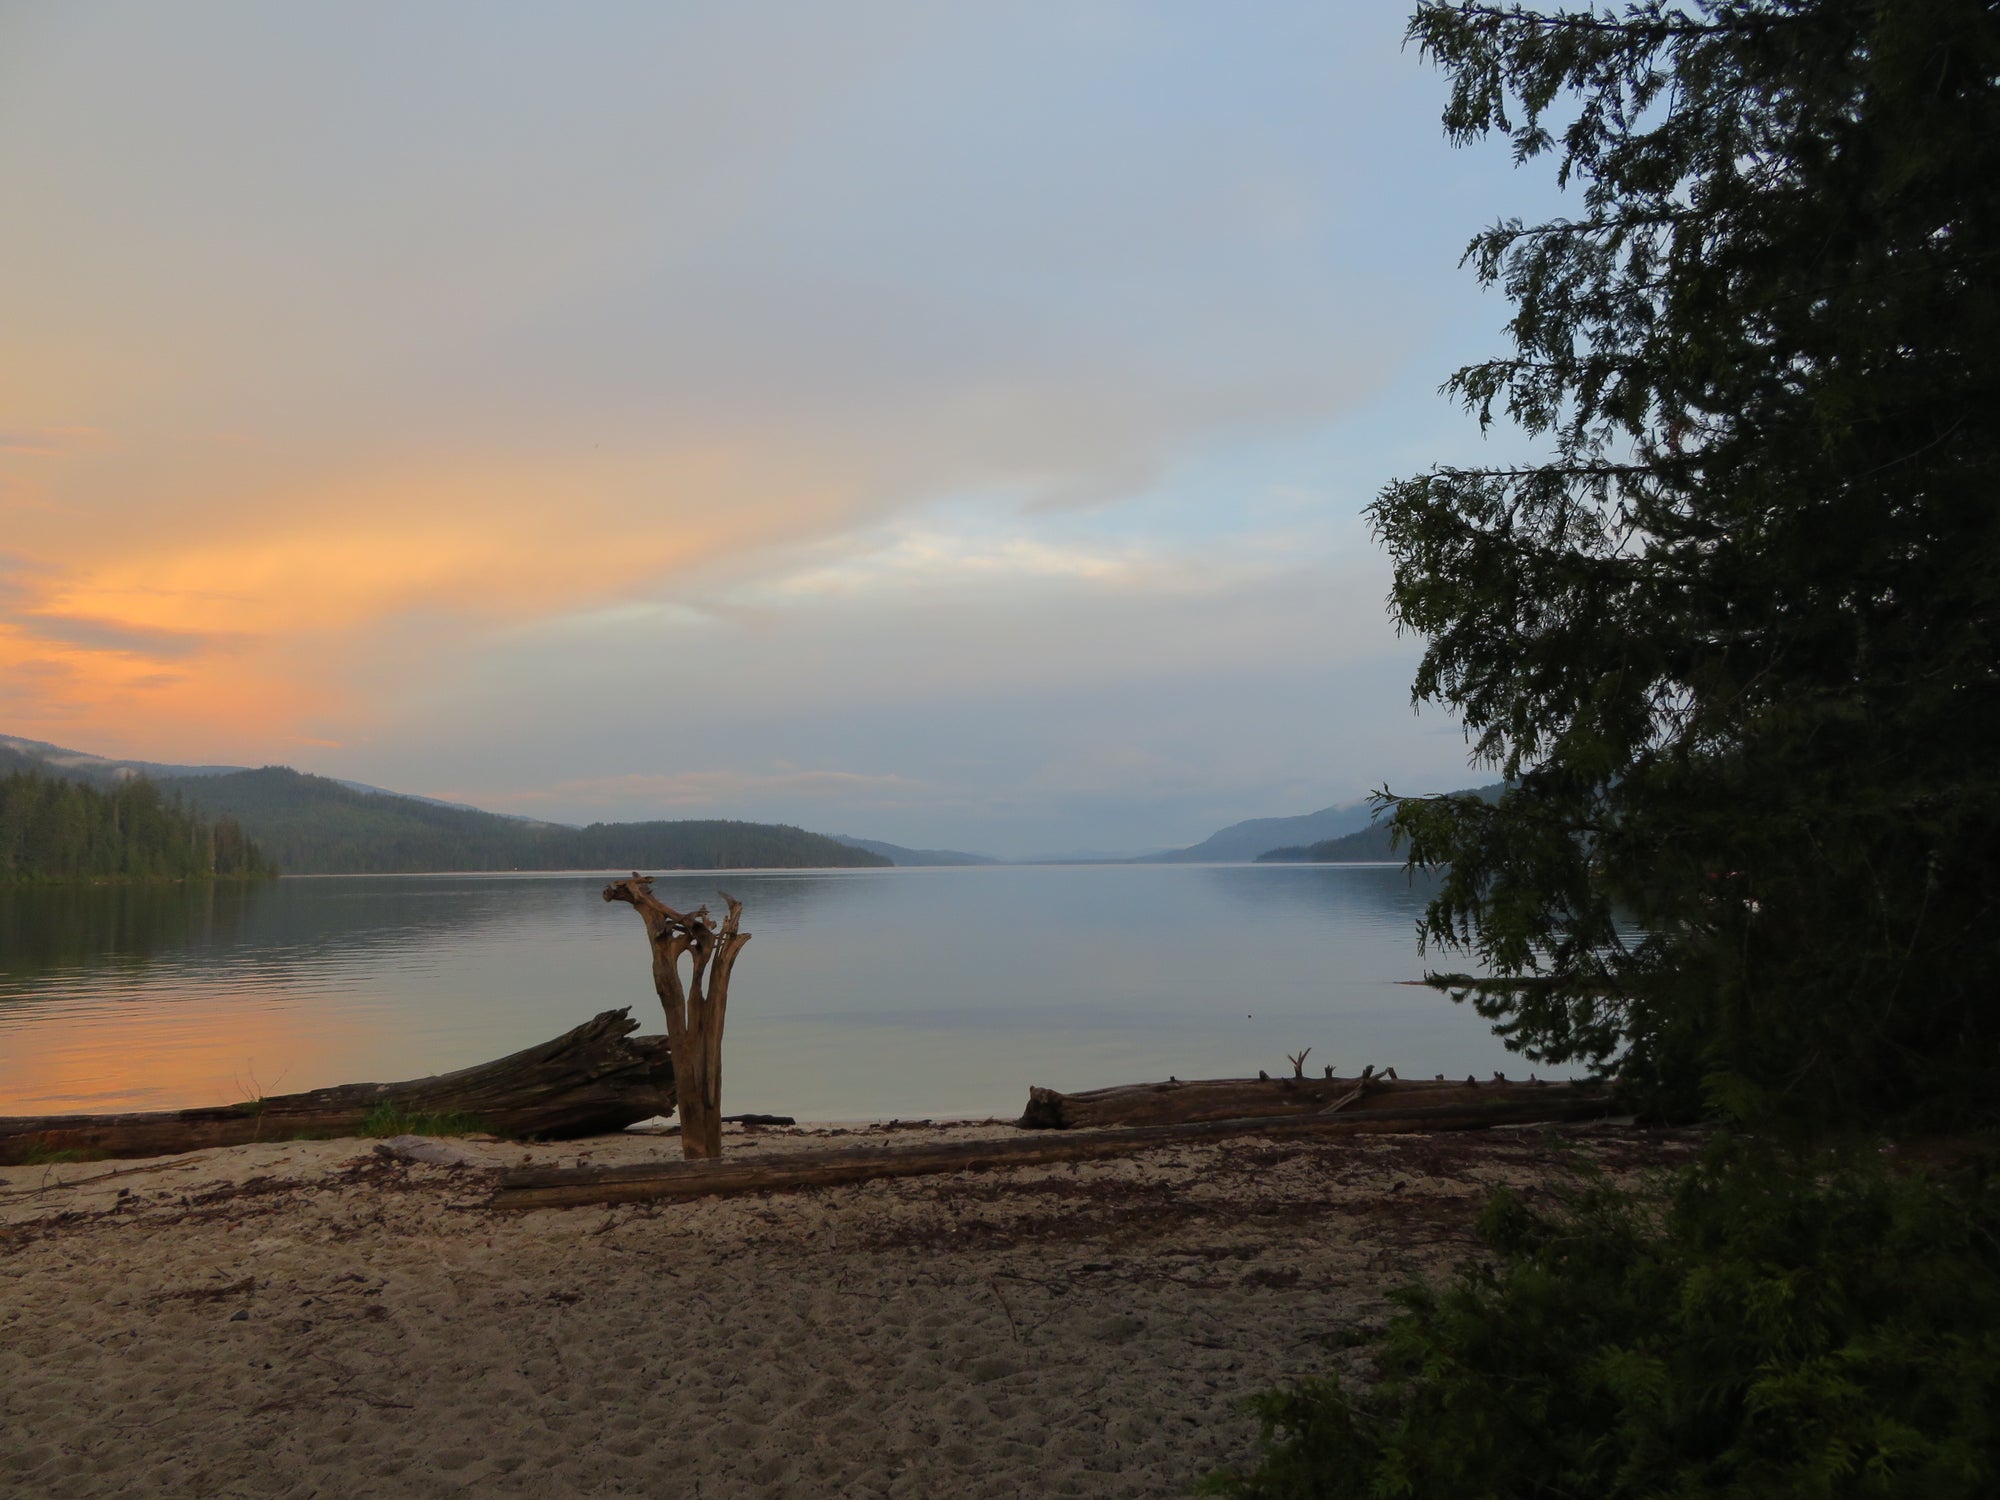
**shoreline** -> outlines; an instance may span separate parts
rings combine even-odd
[[[497,1169],[679,1159],[674,1137],[634,1132],[545,1145],[451,1140],[471,1166],[411,1165],[358,1140],[241,1145],[149,1160],[0,1169],[0,1488],[44,1495],[522,1494],[1148,1496],[1183,1492],[1210,1469],[1249,1457],[1257,1426],[1238,1404],[1252,1393],[1308,1376],[1363,1370],[1391,1288],[1419,1274],[1440,1274],[1478,1249],[1469,1228],[1490,1188],[1505,1182],[1538,1199],[1560,1191],[1579,1161],[1626,1179],[1686,1156],[1692,1134],[1598,1124],[1449,1135],[1282,1141],[1253,1135],[1108,1160],[659,1204],[496,1213],[485,1202]],[[1014,1133],[1012,1124],[831,1122],[728,1130],[728,1156],[812,1145],[895,1146]]]

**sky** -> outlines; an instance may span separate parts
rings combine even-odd
[[[1457,263],[1478,228],[1553,201],[1498,145],[1454,151],[1440,134],[1445,79],[1403,44],[1404,3],[822,3],[111,4],[0,4],[0,730],[99,754],[169,761],[276,764],[558,821],[725,816],[1010,856],[1187,845],[1230,821],[1482,781],[1450,716],[1408,701],[1421,641],[1397,635],[1363,509],[1388,480],[1485,453],[1475,424],[1436,391],[1453,367],[1500,349],[1507,307]]]

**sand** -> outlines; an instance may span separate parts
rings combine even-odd
[[[628,1136],[559,1145],[469,1144],[470,1167],[411,1165],[355,1141],[235,1147],[158,1160],[0,1169],[0,1494],[42,1496],[708,1496],[1169,1496],[1256,1450],[1245,1396],[1307,1375],[1363,1372],[1392,1287],[1475,1254],[1469,1225],[1490,1186],[1505,1182],[1544,1197],[1570,1180],[1565,1161],[1596,1162],[1626,1179],[1685,1154],[1685,1136],[1599,1127],[1273,1143],[1252,1137],[1110,1161],[671,1204],[497,1214],[483,1206],[493,1166],[678,1157],[676,1140]],[[963,1137],[1008,1126],[731,1131],[728,1153]]]

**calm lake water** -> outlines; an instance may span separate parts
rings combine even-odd
[[[1523,1069],[1470,1010],[1406,982],[1424,971],[1413,928],[1425,895],[1396,867],[1125,866],[749,872],[661,877],[656,892],[672,906],[712,903],[718,884],[742,898],[753,940],[736,967],[725,1048],[724,1107],[821,1119],[1019,1113],[1032,1083],[1071,1090],[1156,1079],[1288,1072],[1284,1054],[1311,1045],[1310,1069],[1394,1065],[1407,1077]],[[647,1033],[663,1030],[638,916],[601,900],[603,874],[290,878],[246,889],[101,888],[0,891],[0,1114],[215,1105],[346,1081],[400,1079],[473,1064],[549,1038],[607,1008],[630,1005]]]

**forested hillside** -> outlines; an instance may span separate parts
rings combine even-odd
[[[1257,862],[1335,863],[1340,862],[1402,862],[1403,852],[1392,846],[1391,825],[1385,820],[1358,831],[1306,845],[1275,848],[1257,855]],[[1497,801],[1505,786],[1497,783],[1486,787],[1449,794],[1455,797],[1472,796],[1489,803]]]
[[[1348,804],[1333,806],[1303,815],[1251,819],[1228,826],[1193,846],[1142,856],[1139,863],[1190,863],[1252,860],[1281,845],[1294,846],[1336,838],[1367,827],[1373,814],[1365,801]]]
[[[889,858],[796,827],[729,820],[680,820],[588,825],[581,829],[541,826],[539,847],[547,850],[555,868],[707,869],[742,868],[889,867]]]
[[[1392,832],[1389,824],[1381,823],[1353,833],[1305,846],[1293,846],[1271,850],[1257,856],[1258,863],[1401,862],[1402,856],[1392,845]]]
[[[257,877],[273,872],[233,817],[206,821],[150,781],[136,778],[106,789],[18,769],[0,777],[0,884],[88,880],[165,880]]]
[[[584,828],[538,823],[401,796],[358,791],[336,782],[278,766],[164,782],[199,808],[238,820],[282,871],[289,873],[404,873],[447,870],[580,869],[667,869],[860,867],[888,865],[882,857],[791,826],[716,820],[594,824]]]

